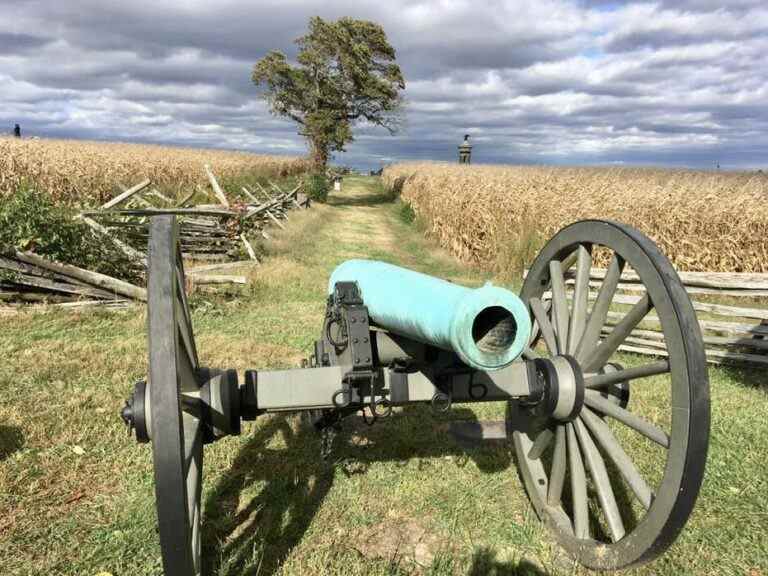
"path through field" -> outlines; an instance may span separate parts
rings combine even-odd
[[[204,539],[206,573],[221,575],[419,574],[508,575],[578,574],[535,518],[516,473],[513,456],[504,444],[465,451],[446,433],[451,420],[501,419],[504,406],[489,404],[477,409],[457,407],[448,415],[434,417],[428,408],[408,409],[369,429],[354,418],[347,422],[329,462],[321,461],[316,435],[295,416],[269,416],[244,426],[243,435],[205,448]],[[145,315],[143,311],[124,313],[40,314],[0,320],[0,562],[3,574],[139,575],[160,574],[150,450],[129,438],[117,415],[133,384],[146,370]],[[485,278],[459,265],[399,218],[399,205],[390,202],[374,178],[348,178],[343,192],[301,214],[293,212],[286,232],[277,231],[264,265],[250,272],[251,284],[241,295],[195,295],[192,300],[197,345],[204,365],[245,369],[295,366],[308,352],[321,327],[328,275],[339,262],[356,257],[386,260],[475,286]],[[705,488],[693,518],[672,551],[655,563],[630,574],[768,574],[765,495],[768,418],[766,389],[752,374],[717,369],[713,373],[713,439]],[[755,446],[746,458],[743,445]]]

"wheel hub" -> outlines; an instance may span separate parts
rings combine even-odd
[[[548,359],[544,358],[536,359],[536,366],[544,384],[544,395],[539,412],[561,422],[571,421],[577,417],[584,404],[585,389],[583,373],[578,363],[571,355],[561,355]]]
[[[200,385],[200,393],[184,396],[192,403],[199,403],[201,409],[200,413],[204,427],[204,441],[209,444],[229,435],[239,435],[241,431],[241,395],[236,371],[201,368],[196,375]],[[120,417],[127,426],[129,435],[134,432],[138,443],[149,443],[152,437],[152,422],[150,406],[151,396],[149,383],[143,379],[135,383],[133,391],[120,412]]]
[[[149,413],[147,402],[149,396],[147,393],[147,382],[144,380],[139,380],[134,385],[134,390],[131,395],[126,401],[120,413],[121,418],[127,426],[129,435],[135,432],[137,443],[148,443],[150,439],[149,419],[146,417]]]

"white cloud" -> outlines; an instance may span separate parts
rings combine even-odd
[[[381,22],[396,48],[408,82],[406,130],[394,138],[364,125],[343,160],[374,165],[388,158],[453,159],[461,136],[467,131],[477,137],[476,156],[479,161],[674,163],[694,165],[756,166],[768,157],[768,13],[762,2],[665,1],[609,5],[573,0],[417,0],[366,1],[348,0],[228,0],[224,2],[188,1],[103,3],[96,0],[55,3],[27,0],[0,5],[0,126],[20,122],[27,134],[128,139],[301,154],[305,147],[293,124],[271,117],[250,82],[251,65],[272,48],[295,54],[294,38],[303,32],[310,14],[331,18],[347,15]]]

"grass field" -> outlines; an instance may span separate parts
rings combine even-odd
[[[433,417],[428,409],[407,410],[370,429],[348,421],[330,462],[320,461],[318,440],[295,416],[269,416],[245,426],[243,435],[205,448],[204,553],[209,575],[304,574],[560,575],[585,573],[570,564],[535,517],[516,472],[514,457],[505,445],[465,451],[446,432],[449,421],[502,418],[503,406],[491,404],[475,409],[457,407],[447,416]],[[145,575],[161,573],[155,514],[150,449],[131,440],[117,415],[133,384],[146,370],[145,314],[142,310],[125,313],[40,314],[0,320],[0,561],[3,575]],[[403,222],[399,205],[390,203],[376,179],[348,178],[344,192],[304,213],[292,213],[288,230],[278,233],[264,265],[254,271],[244,297],[195,295],[193,317],[202,364],[242,369],[295,366],[306,355],[322,324],[327,277],[339,262],[354,257],[383,259],[474,286],[486,280],[422,238],[420,230]],[[768,575],[768,400],[764,374],[712,368],[712,434],[706,480],[695,513],[675,546],[655,563],[627,573],[649,575]]]

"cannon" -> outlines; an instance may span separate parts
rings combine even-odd
[[[492,285],[471,289],[380,262],[353,260],[340,265],[330,278],[325,319],[310,356],[299,368],[282,370],[248,370],[240,377],[235,370],[200,366],[186,296],[177,225],[172,216],[158,216],[151,221],[148,296],[149,370],[147,380],[138,382],[120,415],[141,443],[151,443],[160,541],[165,574],[187,576],[201,574],[201,500],[204,445],[241,432],[241,423],[275,412],[303,412],[322,435],[359,410],[370,423],[388,416],[399,407],[422,403],[441,413],[460,403],[504,402],[507,438],[532,505],[557,542],[580,564],[598,570],[619,569],[650,561],[665,551],[678,536],[693,509],[703,478],[709,436],[709,386],[702,339],[693,307],[673,267],[649,239],[631,227],[608,221],[581,221],[563,228],[544,247],[531,266],[519,295]],[[644,320],[661,324],[665,346],[653,360],[631,354],[632,335]],[[614,302],[624,272],[639,276],[642,298],[620,312]]]

